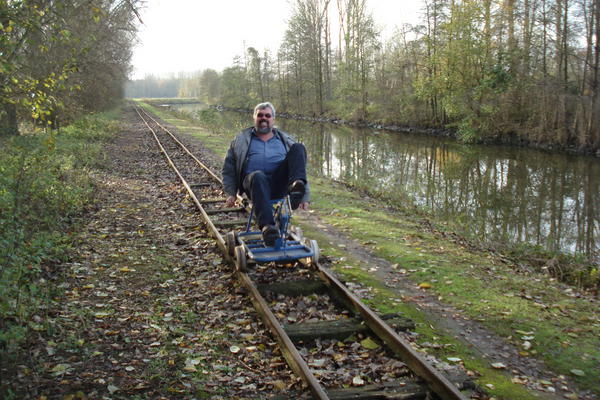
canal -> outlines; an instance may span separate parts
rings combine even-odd
[[[485,241],[534,244],[549,250],[583,254],[596,261],[600,261],[600,160],[594,157],[567,155],[520,147],[463,144],[449,138],[354,128],[327,123],[317,123],[279,118],[276,124],[282,129],[291,133],[306,145],[309,153],[310,172],[361,187],[368,187],[371,192],[382,194],[421,208],[439,218],[456,223],[469,233]],[[223,112],[220,119],[234,131],[251,124],[251,117],[247,114]]]

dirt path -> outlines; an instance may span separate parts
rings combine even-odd
[[[495,363],[505,364],[507,373],[515,383],[522,384],[539,393],[542,399],[552,399],[576,398],[581,400],[586,399],[592,400],[597,398],[593,394],[580,392],[579,397],[572,397],[575,386],[569,379],[563,376],[558,376],[547,369],[542,361],[532,357],[523,357],[519,355],[520,349],[466,316],[461,311],[441,302],[434,296],[421,289],[411,281],[405,278],[386,260],[379,257],[357,241],[349,238],[335,227],[325,223],[311,212],[304,217],[311,223],[320,227],[322,232],[334,246],[341,246],[353,257],[359,261],[374,273],[375,277],[397,296],[414,304],[416,308],[425,314],[430,321],[436,328],[449,334],[461,341],[490,364]],[[540,381],[553,383],[551,385],[542,385]],[[440,359],[431,361],[439,363]]]
[[[12,378],[16,398],[59,399],[90,398],[212,398],[263,398],[273,394],[301,389],[301,385],[288,369],[275,344],[261,325],[249,301],[236,290],[237,286],[213,241],[202,227],[192,206],[186,199],[153,142],[135,121],[133,113],[127,113],[123,131],[107,149],[108,159],[106,168],[97,174],[97,208],[84,218],[87,222],[78,233],[72,263],[59,266],[64,280],[60,285],[67,296],[56,300],[56,307],[38,319],[51,319],[52,333],[40,332],[35,342],[30,344],[28,358],[19,362]]]

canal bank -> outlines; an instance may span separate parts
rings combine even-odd
[[[402,207],[414,206],[415,210],[447,225],[450,230],[458,232],[483,246],[490,246],[527,257],[528,262],[539,263],[539,259],[556,258],[561,267],[551,269],[560,279],[582,285],[594,284],[594,277],[582,275],[582,271],[592,272],[592,268],[578,265],[570,268],[569,263],[585,263],[585,259],[600,262],[599,234],[600,209],[596,205],[600,200],[600,159],[587,156],[576,156],[511,146],[485,145],[467,145],[445,137],[368,129],[294,119],[278,118],[277,123],[282,129],[292,133],[308,147],[311,174],[340,181]],[[205,106],[173,105],[173,109],[179,110],[227,136],[248,125],[248,113],[216,111]]]
[[[402,209],[379,199],[334,183],[329,179],[313,177],[313,214],[298,217],[309,237],[317,238],[333,269],[346,280],[354,281],[358,292],[365,295],[373,307],[383,312],[400,310],[419,321],[420,336],[414,339],[422,351],[439,354],[450,362],[462,362],[478,376],[480,384],[500,398],[521,399],[532,398],[522,387],[537,388],[548,394],[562,391],[573,398],[594,398],[593,392],[599,393],[595,379],[598,373],[600,322],[595,299],[528,267],[511,262],[507,258],[477,246],[420,214],[410,207]],[[429,319],[430,312],[419,311],[419,306],[440,303],[432,308],[458,324],[475,321],[501,340],[500,352],[489,353],[490,358],[481,360],[478,355],[482,346],[452,336],[440,323]],[[194,122],[163,113],[161,117],[202,142],[222,157],[235,131],[214,122],[206,130]],[[359,259],[360,253],[376,255],[384,264]],[[591,392],[574,389],[573,380]],[[533,366],[538,358],[543,364],[539,372]],[[359,243],[357,248],[348,253],[349,243]],[[486,342],[487,333],[475,335]],[[330,236],[323,233],[332,228],[336,233]]]

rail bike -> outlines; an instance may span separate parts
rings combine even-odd
[[[292,211],[289,195],[282,198],[276,199],[270,201],[279,235],[273,246],[269,246],[263,241],[262,233],[253,223],[254,210],[251,206],[245,230],[238,232],[231,231],[226,234],[225,240],[228,252],[235,262],[236,269],[240,271],[246,271],[249,265],[269,263],[283,264],[300,261],[316,264],[320,254],[317,242],[303,237],[301,228],[291,225]],[[249,201],[244,198],[244,202]]]

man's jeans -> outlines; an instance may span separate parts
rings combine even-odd
[[[269,176],[260,170],[254,171],[244,177],[243,184],[244,192],[249,196],[253,203],[254,211],[260,228],[266,225],[274,225],[274,220],[271,206],[269,200],[281,198],[285,197],[288,193],[288,188],[290,184],[297,180],[302,180],[307,183],[306,172],[306,151],[304,145],[300,143],[295,143],[290,148],[285,158],[274,172]]]

